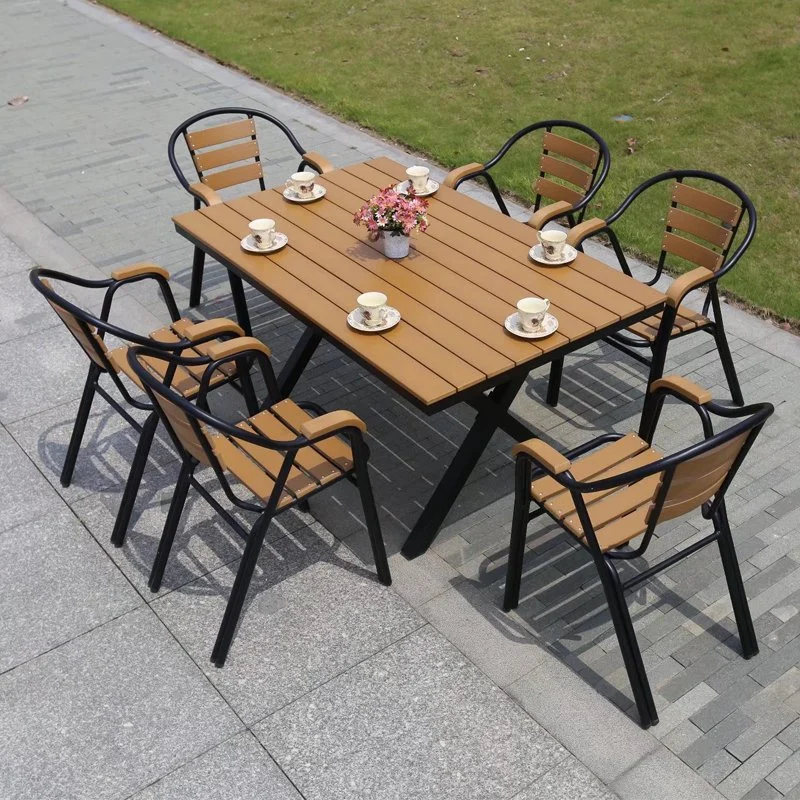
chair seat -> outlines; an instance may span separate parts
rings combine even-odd
[[[661,479],[660,474],[655,474],[631,485],[583,495],[599,544],[604,552],[627,543],[646,530],[648,513]],[[656,461],[663,455],[634,433],[630,433],[622,438],[592,451],[573,462],[570,468],[572,475],[579,481],[597,480],[610,477]],[[531,487],[532,498],[579,540],[585,537],[571,494],[552,477],[547,476],[533,481]]]
[[[184,396],[189,398],[197,393],[206,366],[200,365],[189,367],[178,366],[171,382],[171,387]],[[121,346],[108,352],[109,359],[114,367],[133,381],[141,389],[145,388],[129,364],[127,356],[128,346]],[[192,324],[192,320],[182,319],[151,333],[149,337],[156,341],[170,343],[180,341],[181,337],[177,330]],[[232,378],[237,372],[234,364],[226,364],[214,373],[210,382],[212,387]],[[144,357],[142,360],[154,374],[163,380],[167,366],[166,361]],[[207,356],[209,347],[220,341],[216,339],[182,351],[182,355],[189,357]]]
[[[354,469],[353,455],[349,444],[335,436],[298,450],[278,505],[279,510],[321,487],[341,478]],[[284,451],[273,450],[220,434],[211,434],[210,440],[215,453],[222,466],[264,502],[269,498],[285,458]],[[288,398],[236,425],[242,430],[259,433],[277,441],[291,441],[298,437],[301,425],[314,418]]]
[[[701,313],[680,307],[670,335],[673,338],[710,325],[712,321]],[[659,313],[629,327],[627,331],[636,335],[650,342],[655,341],[663,314]]]

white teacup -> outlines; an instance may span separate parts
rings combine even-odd
[[[292,174],[286,185],[291,188],[302,198],[309,198],[313,196],[314,192],[316,173],[304,171]]]
[[[538,237],[542,247],[545,259],[552,261],[557,261],[562,259],[567,237],[567,233],[559,230],[546,230],[538,232]]]
[[[550,306],[550,300],[532,297],[528,297],[520,300],[517,304],[518,315],[523,329],[529,332],[535,331],[541,326],[545,316]]]
[[[261,250],[266,250],[273,246],[275,242],[275,228],[276,224],[273,219],[264,218],[260,218],[249,223],[249,227],[254,246]]]
[[[423,192],[427,189],[430,172],[429,168],[422,166],[412,166],[405,171],[410,183],[413,187],[415,192],[419,193]]]
[[[387,297],[384,293],[378,292],[368,292],[360,295],[357,299],[362,316],[362,320],[365,325],[369,327],[374,327],[380,325],[385,321]]]

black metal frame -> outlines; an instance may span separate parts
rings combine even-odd
[[[597,143],[599,150],[598,163],[592,171],[592,181],[583,199],[572,207],[571,211],[566,214],[569,226],[572,227],[583,219],[588,205],[601,187],[607,176],[611,160],[610,152],[606,142],[596,131],[580,123],[562,119],[554,119],[537,122],[527,126],[510,137],[494,157],[485,163],[480,171],[465,176],[457,181],[453,187],[455,189],[467,180],[471,180],[479,177],[485,179],[501,212],[506,215],[511,216],[501,193],[489,170],[497,164],[517,141],[531,133],[543,129],[547,132],[552,132],[553,128],[568,128],[578,130],[588,135]],[[537,212],[541,205],[542,196],[537,193],[532,211]],[[545,173],[540,171],[539,177],[545,177]],[[549,152],[543,148],[543,156]]]
[[[134,398],[128,390],[104,349],[97,344],[94,333],[102,340],[107,334],[133,345],[138,344],[166,353],[176,353],[208,341],[235,337],[237,333],[212,335],[193,341],[182,339],[174,343],[160,342],[124,329],[108,321],[115,295],[119,287],[145,280],[156,280],[172,322],[177,322],[181,317],[167,279],[157,272],[149,272],[118,280],[114,278],[91,280],[45,268],[34,268],[30,273],[30,280],[35,289],[50,302],[73,316],[91,344],[100,363],[91,360],[60,478],[61,484],[66,487],[70,484],[95,395],[98,394],[139,433],[139,439],[115,521],[111,541],[117,548],[123,545],[158,422],[158,416],[151,404]],[[83,288],[106,290],[100,316],[93,315],[63,297],[43,281],[50,279]],[[250,408],[256,405],[255,393],[249,377],[249,364],[244,358],[238,362],[237,376],[240,380],[240,387],[228,378],[216,384],[229,383],[242,392]],[[103,374],[108,376],[126,403],[136,409],[148,412],[146,420],[141,424],[99,383]],[[84,346],[70,331],[84,352]]]
[[[731,236],[728,245],[721,253],[723,261],[713,278],[703,285],[708,291],[702,310],[703,316],[707,316],[710,308],[713,312],[713,318],[708,318],[708,323],[673,335],[670,328],[668,339],[677,339],[703,330],[713,336],[734,403],[740,406],[745,404],[725,332],[717,284],[719,280],[733,268],[750,245],[756,232],[757,218],[755,207],[746,193],[736,184],[724,177],[711,172],[699,170],[671,170],[652,177],[633,190],[613,213],[605,219],[605,225],[588,235],[593,236],[603,233],[608,236],[623,272],[632,277],[632,273],[617,235],[612,226],[641,194],[657,184],[671,180],[681,183],[687,178],[702,179],[721,185],[739,198],[742,211],[736,224],[731,227]],[[608,343],[642,364],[649,366],[652,360],[639,352],[634,348],[651,348],[655,346],[640,337],[622,332],[606,338]],[[548,393],[548,402],[552,405],[557,405],[560,386],[562,364],[555,366],[551,372]],[[654,275],[645,285],[653,285],[659,280],[664,270],[667,253],[661,250]],[[730,252],[746,213],[747,230],[734,251]],[[677,204],[672,202],[670,208],[676,208]],[[671,228],[667,226],[665,231],[670,232]]]
[[[277,514],[307,501],[313,495],[345,478],[358,486],[378,577],[382,585],[391,585],[391,576],[368,472],[369,451],[361,431],[358,427],[347,427],[310,439],[301,434],[292,440],[281,441],[228,424],[210,413],[207,403],[207,392],[214,373],[227,363],[246,355],[260,366],[268,394],[259,408],[265,409],[282,399],[270,360],[262,350],[255,349],[220,358],[186,358],[139,346],[130,348],[127,358],[157,409],[176,447],[182,456],[182,466],[149,579],[149,587],[156,593],[159,589],[190,484],[245,541],[245,548],[211,656],[215,666],[222,667],[226,660],[263,542],[270,523]],[[240,441],[263,448],[286,452],[271,494],[265,503],[255,503],[238,498],[201,425]],[[354,469],[278,509],[279,503],[298,450],[338,435],[344,435],[349,441],[353,455]],[[250,531],[246,530],[208,491],[193,475],[200,462],[188,452],[158,401],[159,396],[179,409],[185,416],[228,500],[236,506],[259,515]],[[160,359],[169,365],[166,377],[178,366],[206,365],[194,404],[155,377],[140,361],[143,356]],[[319,405],[308,402],[297,402],[298,406],[317,415],[326,413]]]
[[[179,137],[186,134],[191,126],[200,121],[211,117],[238,114],[250,119],[256,118],[264,120],[281,130],[297,153],[302,157],[297,171],[302,171],[306,166],[314,166],[305,160],[306,152],[292,132],[282,121],[272,115],[257,109],[241,107],[218,107],[201,112],[183,121],[171,134],[168,143],[168,156],[169,162],[180,183],[194,198],[194,209],[199,210],[203,201],[191,191],[190,184],[178,163],[175,153],[175,145]],[[205,251],[196,246],[193,258],[189,306],[196,307],[200,302],[205,259]],[[266,188],[263,176],[257,180],[262,191]],[[198,169],[198,177],[202,183],[203,174]],[[257,155],[254,160],[259,163],[261,156]],[[250,139],[257,140],[255,133]]]
[[[516,608],[519,602],[527,525],[533,519],[547,513],[560,526],[562,521],[531,496],[531,481],[549,475],[570,492],[585,538],[578,541],[591,555],[599,574],[620,646],[642,726],[646,728],[659,721],[624,593],[715,541],[718,545],[737,623],[744,657],[748,660],[758,653],[758,647],[725,507],[725,493],[773,408],[769,402],[734,408],[713,402],[698,404],[666,385],[649,394],[642,414],[639,436],[651,444],[664,401],[670,394],[692,406],[700,416],[705,437],[702,441],[650,464],[604,479],[583,481],[575,479],[570,471],[555,473],[523,452],[517,456],[515,474],[515,500],[504,603],[505,612]],[[643,556],[654,534],[676,467],[719,446],[748,431],[747,437],[722,484],[712,498],[702,504],[702,516],[713,523],[714,532],[623,582],[614,564],[614,560],[629,560]],[[622,548],[603,552],[598,542],[584,499],[584,495],[630,485],[656,473],[663,475],[641,542],[635,549]],[[623,433],[606,434],[564,454],[570,461],[602,445],[622,439]],[[710,413],[729,419],[744,418],[722,432],[714,434]],[[539,506],[534,512],[529,511],[532,502]]]
[[[285,397],[291,392],[323,338],[395,391],[423,413],[431,415],[464,401],[480,412],[401,549],[403,554],[409,560],[421,556],[435,539],[444,520],[494,432],[499,428],[520,441],[536,435],[508,412],[511,402],[533,368],[562,360],[565,355],[663,310],[665,320],[669,317],[670,309],[654,306],[588,335],[577,343],[570,343],[478,384],[467,391],[456,393],[430,405],[425,404],[368,362],[317,327],[312,319],[299,313],[297,309],[286,305],[266,287],[252,282],[252,278],[221,254],[176,224],[176,231],[198,247],[202,247],[229,271],[239,325],[248,332],[250,323],[244,298],[243,278],[307,326],[278,377],[279,389]],[[662,376],[666,355],[666,343],[660,335],[650,372],[649,383]],[[509,400],[503,399],[513,391]]]

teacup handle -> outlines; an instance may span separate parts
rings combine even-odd
[[[549,299],[544,298],[543,300],[545,304],[545,310],[544,308],[545,314],[548,310],[549,312],[550,303]]]

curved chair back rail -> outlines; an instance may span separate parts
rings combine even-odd
[[[535,195],[533,210],[538,212],[544,199],[555,202],[562,201],[570,204],[571,208],[568,212],[562,212],[561,216],[567,214],[570,224],[582,220],[587,207],[606,179],[611,161],[610,152],[605,140],[595,131],[582,123],[561,119],[554,119],[537,122],[527,126],[510,137],[495,155],[482,165],[482,169],[464,176],[455,182],[453,188],[457,188],[463,181],[482,176],[487,182],[501,211],[509,216],[508,209],[490,172],[519,140],[537,131],[544,130],[538,176],[531,184]],[[583,132],[595,142],[595,148],[560,134],[570,130]]]

